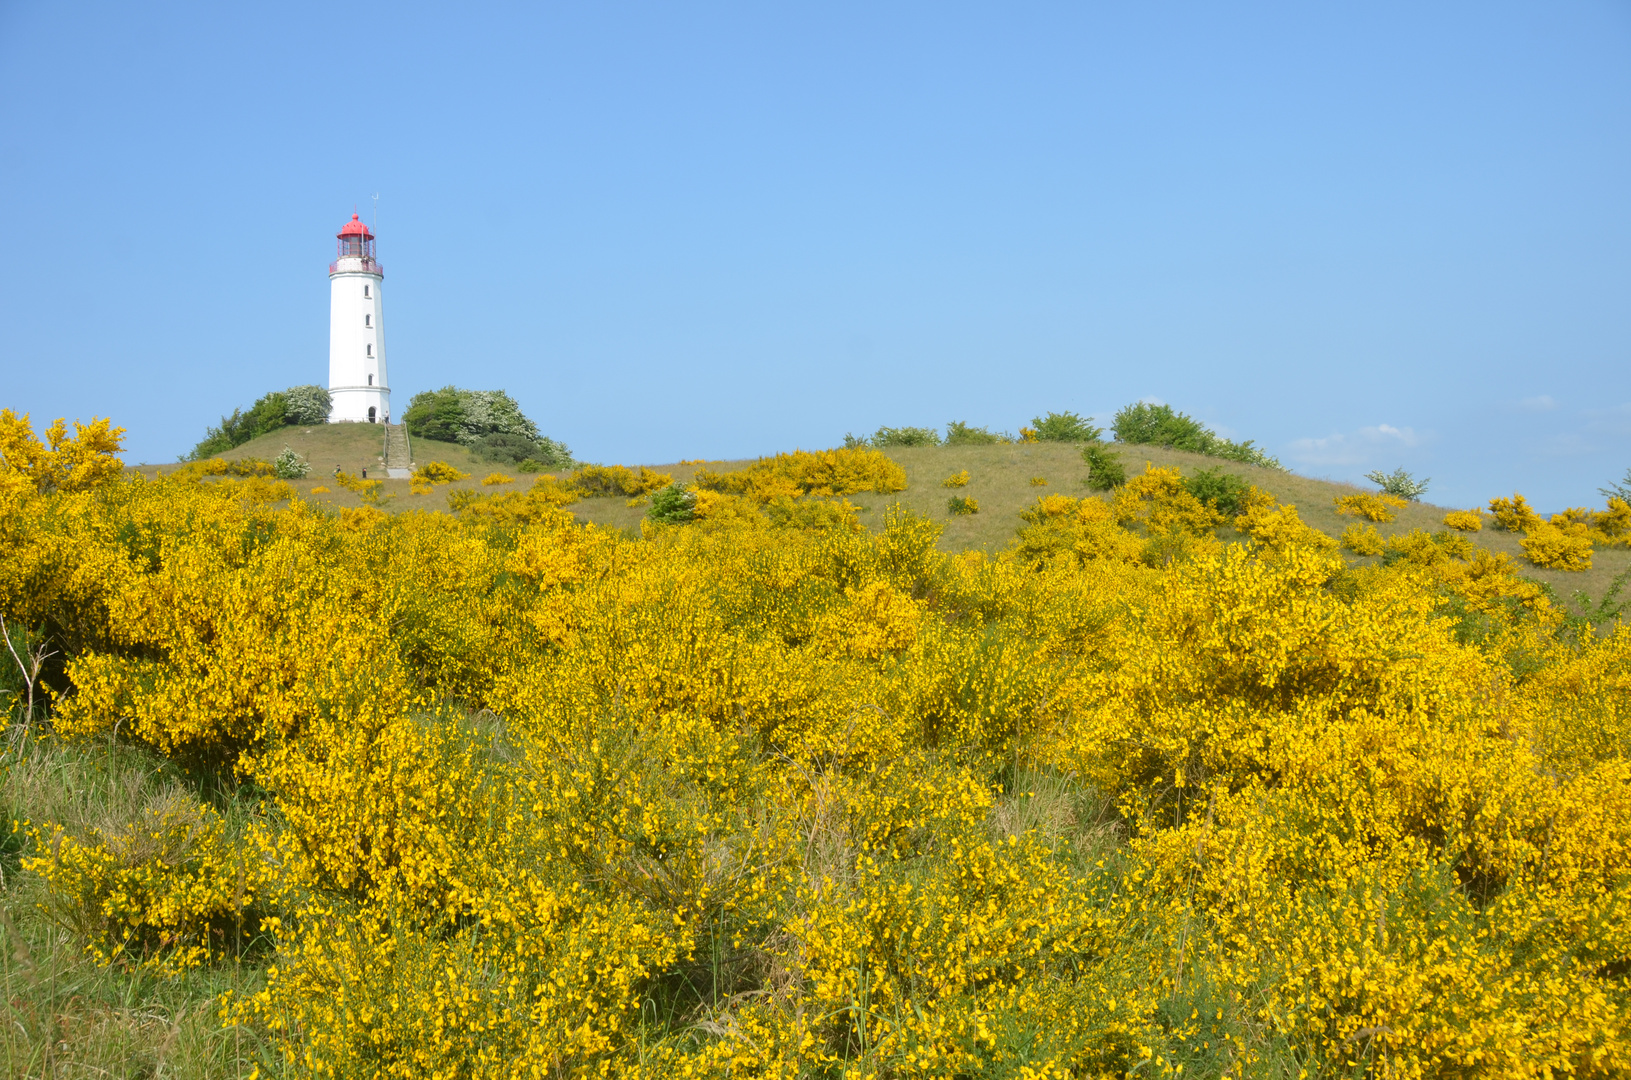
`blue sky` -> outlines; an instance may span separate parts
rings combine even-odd
[[[961,419],[1012,431],[1047,409],[1107,415],[1133,399],[1160,398],[1237,438],[1253,438],[1303,473],[1349,479],[1400,465],[1433,479],[1429,499],[1466,506],[1518,488],[1547,509],[1590,502],[1631,463],[1631,6],[1623,3],[530,5],[104,5],[9,1],[0,18],[0,403],[46,418],[110,415],[128,428],[131,460],[172,460],[221,415],[271,389],[325,380],[332,234],[377,191],[391,385],[398,412],[413,392],[446,384],[510,390],[545,430],[591,461],[655,462],[833,445],[848,431]]]

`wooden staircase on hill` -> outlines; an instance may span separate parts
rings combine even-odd
[[[386,424],[384,434],[384,461],[388,478],[405,479],[411,476],[413,466],[410,439],[403,424]]]

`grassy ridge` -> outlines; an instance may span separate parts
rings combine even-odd
[[[850,500],[867,511],[863,518],[874,531],[881,527],[885,509],[896,502],[946,525],[939,545],[946,551],[999,550],[1011,540],[1020,524],[1018,514],[1044,493],[1083,495],[1087,470],[1075,446],[1045,443],[892,447],[883,451],[907,470],[909,487],[898,495],[857,494]],[[1198,469],[1221,468],[1294,505],[1305,522],[1335,538],[1354,520],[1335,513],[1334,499],[1368,489],[1161,447],[1112,445],[1133,475],[1148,464],[1181,467],[1187,475]],[[220,455],[230,460],[252,457],[270,460],[288,445],[311,462],[311,476],[293,485],[304,495],[323,485],[337,467],[355,475],[368,468],[371,477],[382,476],[382,429],[374,425],[340,424],[303,428],[289,427]],[[1631,549],[1598,549],[1590,571],[1574,573],[1537,567],[1524,562],[1519,535],[1487,528],[1473,537],[1475,544],[1520,560],[1526,575],[1549,586],[1567,603],[1576,590],[1600,600],[1616,576],[1631,568]],[[391,510],[445,510],[449,491],[481,488],[481,479],[502,467],[480,461],[472,452],[456,444],[415,439],[412,447],[417,465],[440,459],[470,474],[470,479],[415,495],[406,480],[384,482]],[[619,497],[587,498],[569,508],[581,520],[637,531],[646,508]],[[1400,509],[1395,521],[1376,526],[1384,538],[1418,529],[1440,531],[1444,513],[1454,508],[1423,502]],[[966,468],[970,484],[954,493],[977,499],[981,509],[977,515],[954,516],[946,512],[947,491],[939,485],[943,478]],[[675,463],[648,466],[687,483],[699,466]],[[360,506],[358,496],[340,489],[314,497],[337,506]],[[714,470],[743,467],[747,461],[709,462]],[[510,470],[516,482],[505,490],[525,487],[530,477]],[[1354,563],[1376,562],[1376,557],[1347,556]],[[1047,480],[1047,486],[1032,486],[1033,476]]]

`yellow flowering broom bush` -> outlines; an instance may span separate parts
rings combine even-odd
[[[176,972],[231,953],[241,953],[261,931],[257,905],[266,884],[266,871],[253,845],[230,843],[224,823],[216,812],[173,793],[142,809],[139,819],[80,838],[55,829],[45,836],[38,827],[30,832],[41,855],[23,860],[23,867],[39,874],[49,885],[54,916],[86,940],[87,948],[102,961],[146,966],[161,972]]]
[[[1358,493],[1339,497],[1334,500],[1339,514],[1359,517],[1370,522],[1385,523],[1394,520],[1394,510],[1404,508],[1410,504],[1405,500],[1388,494]]]
[[[745,469],[723,474],[700,468],[694,476],[698,489],[748,497],[763,503],[779,497],[819,496],[832,497],[868,491],[885,494],[906,490],[905,470],[879,450],[863,447],[812,452],[801,450],[760,459]]]
[[[546,476],[524,493],[455,492],[448,513],[332,509],[242,485],[104,477],[86,488],[36,483],[25,455],[0,471],[0,612],[63,650],[52,720],[61,739],[118,739],[258,794],[253,827],[232,828],[184,801],[89,836],[36,820],[29,863],[53,912],[94,950],[166,971],[212,962],[252,924],[266,940],[257,990],[222,1003],[225,1021],[259,1027],[297,1075],[318,1077],[701,1076],[1616,1076],[1631,1059],[1631,632],[1572,623],[1511,563],[1450,532],[1393,536],[1375,564],[1352,566],[1290,507],[1252,490],[1233,519],[1188,495],[1175,471],[1151,469],[1108,498],[1042,495],[1005,552],[943,555],[936,523],[895,509],[869,534],[840,497],[905,481],[865,449],[767,458],[739,473],[700,474],[691,522],[645,525],[642,538],[575,522],[563,508],[583,491]]]
[[[573,473],[569,481],[572,487],[587,496],[608,496],[643,497],[672,483],[671,474],[659,473],[642,466],[633,469],[620,465],[605,466],[584,465]]]
[[[1362,526],[1356,523],[1346,526],[1340,538],[1340,547],[1359,556],[1374,556],[1383,554],[1385,547],[1385,541],[1374,526]]]
[[[450,483],[466,479],[470,475],[445,462],[439,461],[430,461],[413,471],[411,478],[415,484],[428,485]]]

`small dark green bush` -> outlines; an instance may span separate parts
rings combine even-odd
[[[919,427],[905,427],[895,428],[883,426],[871,437],[870,444],[876,447],[891,447],[935,446],[941,444],[941,438],[935,429]]]
[[[1247,481],[1236,475],[1226,472],[1220,466],[1207,469],[1200,469],[1184,480],[1184,489],[1201,501],[1232,517],[1237,516],[1245,510],[1244,500],[1251,486]]]
[[[696,496],[694,492],[686,490],[677,483],[673,483],[654,492],[651,497],[651,504],[646,516],[655,522],[663,524],[680,524],[693,519]]]
[[[962,421],[953,421],[948,424],[944,441],[946,445],[987,445],[1013,441],[1003,436],[992,432],[988,428],[972,426]]]
[[[948,500],[947,506],[949,513],[955,516],[973,515],[979,513],[979,506],[976,499],[965,497],[953,497]]]
[[[1096,441],[1104,431],[1076,413],[1067,411],[1061,413],[1049,412],[1044,417],[1033,418],[1031,426],[1038,441],[1084,443]]]
[[[1089,470],[1089,474],[1085,482],[1088,487],[1094,490],[1109,490],[1126,482],[1126,470],[1120,456],[1107,448],[1101,443],[1093,442],[1082,448],[1081,455]]]
[[[1252,440],[1237,443],[1220,437],[1193,418],[1174,410],[1170,406],[1137,402],[1124,407],[1114,415],[1112,431],[1117,441],[1132,444],[1157,445],[1274,469],[1283,469],[1279,461],[1255,446]]]
[[[528,459],[538,460],[537,443],[533,440],[518,436],[501,433],[489,433],[471,444],[471,448],[482,461],[512,465]]]

